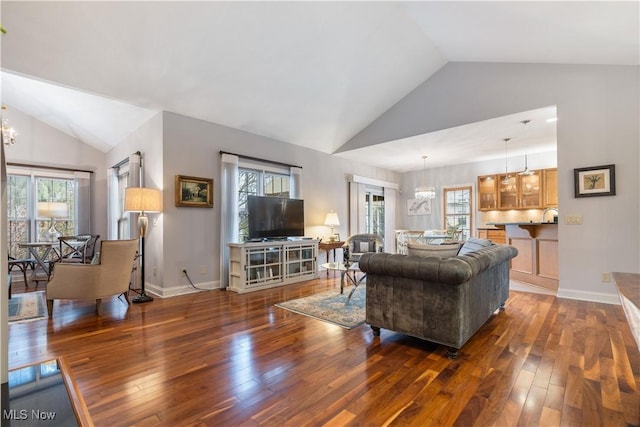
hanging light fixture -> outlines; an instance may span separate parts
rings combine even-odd
[[[512,177],[509,175],[508,170],[508,142],[512,139],[510,138],[504,138],[503,140],[505,143],[505,177],[501,182],[501,184],[510,184],[512,181]]]
[[[426,181],[425,177],[426,173],[426,163],[427,155],[422,156],[423,160],[423,175],[422,186],[420,186],[415,189],[415,198],[422,199],[434,199],[436,195],[435,191],[435,187],[431,186],[425,186]]]
[[[15,130],[9,126],[8,119],[2,117],[1,124],[2,140],[5,145],[13,145],[15,142],[15,138],[17,134]],[[3,105],[1,109],[3,113],[7,110],[7,107]]]
[[[524,176],[529,176],[533,174],[534,174],[534,172],[528,169],[528,160],[527,156],[526,145],[525,146],[525,169],[517,174]],[[529,120],[524,120],[520,122],[526,127],[526,125],[531,121]]]

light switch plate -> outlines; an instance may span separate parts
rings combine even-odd
[[[570,225],[581,225],[583,221],[583,219],[581,215],[566,215],[565,218],[565,224]]]

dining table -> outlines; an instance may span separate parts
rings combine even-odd
[[[38,273],[41,271],[46,276],[46,280],[49,280],[51,273],[50,263],[55,261],[60,257],[56,250],[59,242],[43,241],[38,242],[24,242],[18,243],[19,247],[27,249],[30,255],[36,262],[29,278],[30,281],[38,281]]]

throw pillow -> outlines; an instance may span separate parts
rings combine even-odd
[[[459,244],[435,245],[419,245],[409,244],[407,248],[408,248],[408,255],[416,255],[426,257],[436,257],[442,259],[457,256],[460,246]]]
[[[491,245],[492,241],[487,239],[483,239],[469,238],[463,245],[459,250],[458,255],[463,255]]]
[[[363,253],[370,252],[371,252],[370,247],[371,246],[370,242],[359,242],[359,252]]]

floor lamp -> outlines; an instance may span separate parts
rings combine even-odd
[[[125,194],[124,210],[128,212],[139,212],[138,221],[139,233],[141,244],[140,256],[141,278],[141,293],[132,300],[135,303],[142,303],[152,301],[152,297],[146,294],[145,289],[145,273],[144,240],[148,226],[148,219],[145,212],[161,212],[161,206],[160,190],[141,187],[126,187]]]

